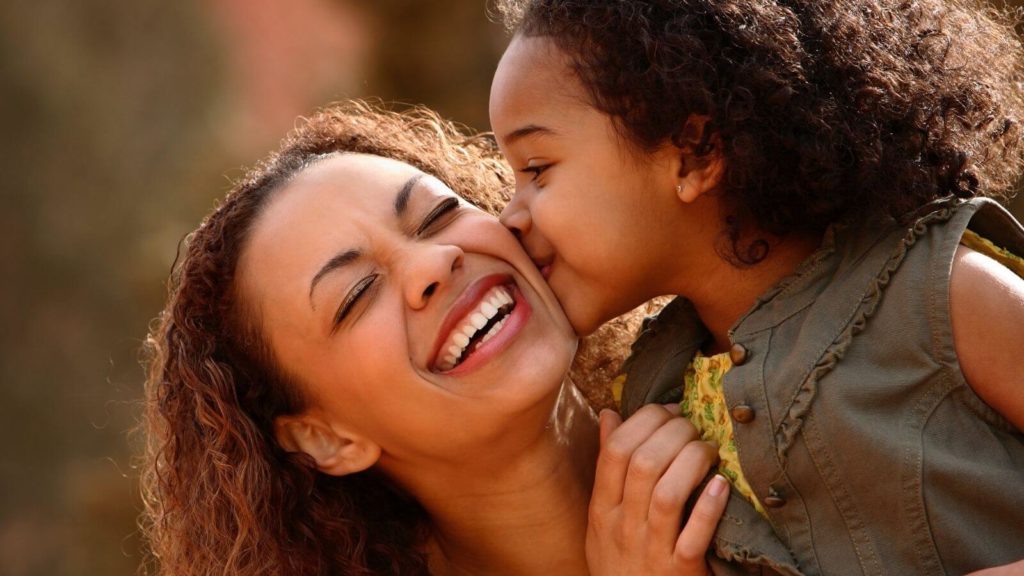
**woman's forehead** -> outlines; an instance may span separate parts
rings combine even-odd
[[[335,153],[318,159],[293,177],[284,187],[285,189],[308,187],[324,187],[348,192],[354,196],[386,193],[390,190],[396,193],[395,184],[406,180],[414,175],[423,173],[409,164],[393,159],[364,153]]]
[[[340,201],[345,200],[357,203],[362,200],[374,203],[383,202],[395,206],[395,211],[400,212],[410,199],[424,194],[430,196],[455,194],[452,190],[438,178],[402,161],[374,155],[358,153],[342,153],[325,157],[305,169],[289,181],[283,188],[287,190],[302,189],[318,194],[333,195]]]
[[[311,269],[340,251],[368,251],[379,241],[406,232],[439,197],[450,196],[454,193],[438,180],[407,164],[386,158],[361,154],[338,154],[313,164],[282,187],[256,222],[242,257],[242,269],[249,282],[264,284],[267,278],[273,278],[274,290],[285,289],[292,280],[309,275]]]

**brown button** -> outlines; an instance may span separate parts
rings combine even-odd
[[[769,494],[764,498],[763,503],[766,507],[773,508],[779,508],[786,504],[786,499],[781,496],[775,488],[769,488]]]
[[[736,343],[730,349],[729,353],[732,364],[738,366],[743,364],[747,361],[749,354],[747,348],[740,344]]]
[[[734,407],[731,411],[734,420],[740,423],[748,423],[754,420],[755,412],[753,408],[748,405],[742,404]]]

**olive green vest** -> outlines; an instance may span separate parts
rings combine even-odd
[[[850,574],[959,574],[1024,558],[1024,434],[986,405],[966,384],[955,353],[949,314],[949,277],[955,250],[966,227],[1019,255],[1024,255],[1024,229],[999,205],[987,199],[932,204],[905,226],[891,221],[864,226],[836,225],[827,232],[821,248],[792,275],[763,296],[730,330],[735,365],[725,376],[723,384],[743,473],[770,517],[766,521],[742,498],[732,496],[715,538],[713,565],[719,573]],[[690,303],[678,298],[645,326],[626,365],[627,381],[621,404],[627,416],[644,403],[677,399],[684,369],[707,336]],[[1006,345],[1006,352],[1020,351],[1024,370],[1024,341]]]

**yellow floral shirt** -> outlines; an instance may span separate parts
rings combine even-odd
[[[703,440],[716,442],[719,446],[719,462],[718,471],[729,480],[734,490],[748,500],[762,515],[766,514],[750,487],[741,470],[732,427],[722,387],[722,379],[732,365],[728,352],[708,357],[698,353],[687,367],[683,380],[683,398],[680,403],[681,414],[692,422]],[[612,383],[612,393],[616,402],[621,404],[621,393],[627,377],[621,373]]]
[[[761,515],[767,515],[742,472],[733,434],[732,422],[729,415],[722,385],[723,377],[732,366],[728,351],[708,357],[698,352],[684,373],[683,397],[680,403],[681,414],[690,420],[700,435],[702,440],[716,442],[719,446],[719,462],[718,471],[729,480],[734,490],[750,502]]]
[[[679,403],[680,413],[692,422],[702,440],[718,443],[718,471],[732,484],[732,489],[752,503],[764,516],[765,512],[739,467],[739,456],[736,450],[736,444],[732,437],[732,421],[725,403],[725,395],[722,391],[722,379],[732,366],[728,352],[709,357],[697,353],[683,375],[683,400]],[[611,383],[611,395],[617,404],[622,404],[623,388],[626,383],[626,374],[619,374]]]

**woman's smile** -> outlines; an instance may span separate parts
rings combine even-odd
[[[521,330],[530,316],[532,309],[521,293],[512,277],[507,275],[493,275],[482,278],[468,287],[458,299],[443,323],[431,366],[433,370],[451,375],[459,375],[468,373],[502,352]]]

